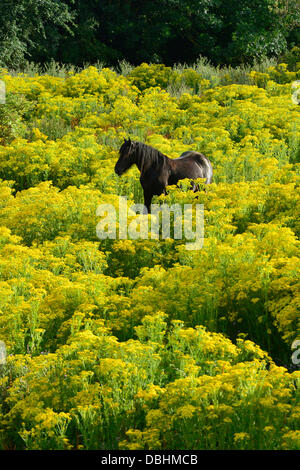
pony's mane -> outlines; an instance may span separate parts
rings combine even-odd
[[[162,164],[164,160],[164,156],[161,152],[154,148],[141,142],[136,141],[135,144],[135,153],[137,161],[142,169],[146,167],[148,167],[148,168],[153,165],[157,166]]]

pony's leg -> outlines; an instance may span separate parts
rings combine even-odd
[[[144,191],[144,214],[150,214],[151,212],[151,208],[152,194],[150,194]]]
[[[210,181],[209,183],[207,179],[206,178],[204,190],[206,194],[208,193],[207,188],[210,183]]]

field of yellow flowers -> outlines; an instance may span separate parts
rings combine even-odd
[[[248,84],[215,85],[191,68],[176,71],[162,65],[141,64],[125,76],[107,68],[92,67],[62,76],[13,74],[1,69],[0,78],[6,85],[6,104],[0,105],[0,336],[8,354],[0,365],[0,449],[300,449],[300,372],[291,360],[293,342],[299,337],[300,277],[299,239],[300,229],[300,107],[292,101],[292,82],[300,78],[300,72],[289,72],[285,64],[269,68],[266,73],[251,71]],[[186,251],[185,240],[98,239],[96,208],[103,203],[113,204],[118,211],[119,196],[126,196],[129,204],[143,201],[137,168],[132,168],[120,179],[113,172],[123,137],[147,143],[173,159],[188,149],[198,150],[211,158],[215,182],[199,194],[171,186],[167,195],[158,198],[165,203],[204,203],[205,227],[204,247],[198,251]]]

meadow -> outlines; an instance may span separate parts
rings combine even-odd
[[[0,449],[10,449],[300,449],[300,373],[292,355],[292,344],[299,337],[300,275],[299,241],[300,227],[300,107],[291,100],[293,82],[300,79],[300,70],[290,72],[286,64],[269,64],[264,68],[215,70],[202,63],[196,67],[143,64],[135,68],[123,63],[120,71],[93,65],[80,70],[60,69],[53,64],[45,73],[35,70],[19,73],[0,69],[0,78],[6,85],[6,103],[0,106],[0,337],[8,355],[0,366]],[[180,187],[169,187],[167,195],[155,199],[154,203],[204,203],[205,237],[202,250],[186,251],[184,240],[98,239],[96,208],[106,202],[118,207],[119,196],[126,196],[129,204],[143,202],[137,167],[132,168],[120,179],[113,171],[124,137],[151,145],[173,159],[190,148],[204,153],[213,162],[214,180],[205,192],[193,193],[185,181]]]

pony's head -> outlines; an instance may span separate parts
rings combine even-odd
[[[121,146],[119,150],[119,158],[115,166],[115,173],[119,176],[120,176],[130,168],[135,162],[134,156],[135,142],[130,140],[130,137],[128,140],[124,139],[124,143]]]

